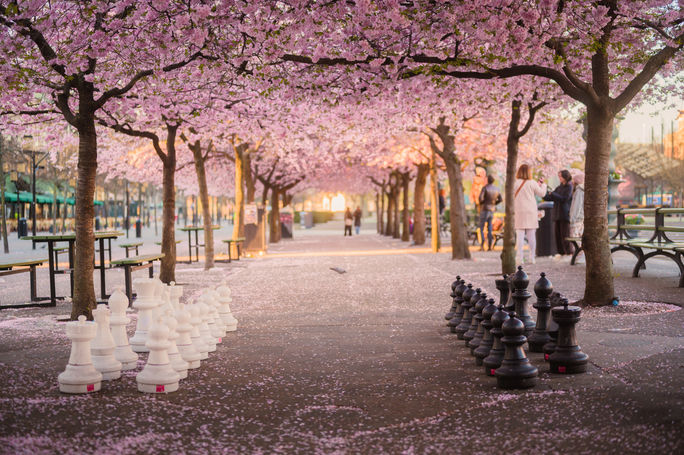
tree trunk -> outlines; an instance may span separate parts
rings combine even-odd
[[[392,234],[393,238],[398,239],[401,237],[400,229],[399,206],[399,198],[401,190],[401,183],[398,174],[394,188],[393,195],[393,205],[394,209]]]
[[[456,159],[450,159],[445,163],[449,180],[450,190],[450,215],[451,233],[452,259],[470,259],[471,257],[468,245],[467,228],[467,222],[465,210],[463,185],[462,184],[462,176],[460,164]]]
[[[200,201],[202,208],[202,215],[204,231],[205,264],[203,269],[208,270],[214,267],[214,244],[211,211],[206,177],[205,164],[205,158],[202,154],[201,143],[197,140],[191,149],[193,153],[195,166],[200,194]]]
[[[384,224],[385,202],[385,183],[380,187],[379,196],[380,200],[380,204],[377,211],[377,217],[379,217],[379,234],[384,234],[385,222]]]
[[[409,171],[401,174],[402,178],[402,191],[403,199],[402,222],[402,235],[401,237],[402,241],[407,242],[410,240],[409,211],[409,184],[411,179]]]
[[[426,163],[422,163],[417,166],[417,174],[414,186],[414,215],[413,240],[415,245],[424,245],[426,240],[425,231],[426,224],[425,211],[425,187],[429,170],[429,165]]]
[[[8,233],[6,219],[6,211],[5,188],[5,179],[3,157],[3,145],[4,145],[2,136],[0,134],[0,210],[1,230],[0,234],[3,240],[3,250],[5,254],[9,253]]]
[[[165,256],[161,261],[160,272],[160,280],[167,284],[175,280],[175,267],[177,260],[177,255],[175,239],[175,203],[176,199],[175,188],[176,155],[175,142],[178,127],[175,125],[167,125],[166,158],[163,164],[163,182],[162,191],[163,195],[162,224],[162,244],[161,249]]]
[[[271,191],[271,208],[272,206],[270,219],[269,242],[271,243],[277,243],[280,239],[279,231],[280,227],[279,220],[279,189],[274,186]]]
[[[429,166],[430,180],[430,190],[431,224],[431,248],[434,253],[439,252],[441,240],[440,237],[439,214],[439,208],[438,185],[436,165],[436,157],[433,151]]]
[[[243,163],[242,161],[244,179],[246,191],[246,204],[253,204],[255,200],[256,186],[256,179],[254,179],[251,168],[251,157],[249,151],[246,151],[243,155]]]
[[[504,225],[503,248],[501,255],[502,269],[502,274],[513,274],[516,270],[516,265],[515,258],[516,254],[515,247],[515,224],[514,195],[515,176],[517,165],[518,150],[519,144],[518,129],[520,121],[520,100],[513,101],[507,141],[507,150],[506,177],[504,194],[505,202],[505,220]]]
[[[391,183],[389,185],[389,190],[387,193],[387,210],[386,208],[387,216],[387,220],[385,228],[385,236],[392,236],[393,234],[394,220],[393,222],[394,208],[394,199],[392,195],[393,191],[393,187]]]
[[[381,231],[381,219],[379,215],[380,199],[380,192],[376,191],[375,197],[376,217],[376,230],[379,234]]]
[[[607,224],[607,203],[608,195],[606,188],[609,176],[609,163],[611,140],[613,125],[613,114],[607,109],[590,105],[587,110],[587,142],[585,172],[584,229],[582,243],[586,261],[586,286],[583,300],[585,304],[598,306],[610,304],[614,295],[613,274]]]
[[[243,153],[244,147],[242,144],[235,147],[235,182],[234,180],[235,188],[234,224],[232,239],[244,238],[244,206],[245,200],[243,174]]]
[[[265,208],[267,206],[268,200],[268,192],[269,194],[271,188],[270,185],[263,184],[262,203],[262,204]]]
[[[77,185],[76,190],[74,222],[75,226],[73,297],[71,319],[76,320],[80,315],[84,315],[92,321],[92,311],[95,307],[95,295],[93,278],[94,266],[94,234],[93,230],[94,208],[93,202],[97,169],[97,140],[94,115],[85,109],[81,109],[78,130],[79,137]],[[86,100],[81,100],[81,105],[86,104]]]

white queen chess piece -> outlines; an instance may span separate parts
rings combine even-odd
[[[66,324],[66,335],[72,341],[72,345],[69,360],[67,365],[65,371],[58,375],[59,388],[61,392],[68,393],[87,393],[101,390],[102,374],[96,370],[92,363],[90,348],[90,341],[95,337],[97,330],[97,323],[90,321],[86,321],[86,317],[82,315],[78,317],[78,321],[71,321]]]
[[[92,363],[97,370],[102,373],[103,380],[110,380],[119,379],[121,376],[122,363],[116,359],[114,354],[116,345],[111,333],[110,326],[110,311],[106,304],[100,304],[92,313],[97,326],[96,336],[91,343],[91,349]]]

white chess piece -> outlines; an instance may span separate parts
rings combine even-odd
[[[100,304],[92,313],[97,326],[96,336],[91,343],[91,351],[92,363],[97,370],[102,373],[103,380],[110,380],[119,379],[121,376],[122,363],[115,358],[114,354],[116,345],[111,333],[109,322],[110,318],[110,309],[104,304]]]
[[[166,393],[173,392],[178,390],[180,377],[170,363],[168,354],[169,342],[168,338],[169,334],[169,329],[158,319],[149,326],[148,337],[146,344],[149,351],[150,352],[147,363],[143,369],[136,377],[139,392],[154,393]]]
[[[134,335],[129,340],[133,351],[138,352],[148,352],[146,345],[148,328],[150,324],[155,318],[157,303],[155,300],[155,295],[156,283],[151,278],[138,278],[133,281],[133,285],[137,294],[137,298],[133,303],[133,307],[138,310],[138,316],[136,328]]]
[[[226,334],[222,331],[223,324],[219,325],[216,320],[218,315],[214,306],[213,300],[206,290],[205,293],[200,297],[200,301],[205,305],[206,309],[206,320],[209,328],[209,332],[213,339],[216,344],[220,344],[222,340],[221,338]]]
[[[189,364],[182,357],[177,346],[176,341],[178,338],[178,333],[176,332],[177,324],[175,317],[168,315],[163,319],[169,330],[169,345],[168,354],[171,365],[179,375],[181,380],[187,378]]]
[[[194,369],[200,366],[201,353],[195,348],[191,338],[191,332],[193,327],[190,323],[191,316],[189,312],[183,304],[179,304],[179,307],[176,311],[176,317],[178,324],[175,331],[178,333],[178,338],[176,341],[177,347],[181,355],[182,359],[186,361],[189,369]]]
[[[218,293],[213,290],[209,290],[204,293],[208,296],[206,299],[206,303],[210,306],[211,314],[215,324],[215,328],[216,332],[211,334],[216,338],[218,338],[218,342],[220,343],[222,338],[226,336],[226,325],[223,321],[218,311],[220,304],[218,300]]]
[[[183,294],[183,286],[176,285],[175,282],[169,283],[170,302],[174,312],[176,312],[180,307],[180,299]]]
[[[192,327],[191,332],[191,337],[192,343],[195,348],[200,354],[200,359],[204,360],[208,358],[209,346],[207,346],[202,337],[200,331],[201,318],[200,315],[200,310],[196,303],[186,306],[191,316],[190,323]]]
[[[65,371],[58,375],[59,388],[61,392],[68,393],[87,393],[101,390],[102,374],[96,370],[91,361],[90,342],[95,336],[97,331],[97,323],[90,321],[86,321],[86,317],[82,315],[78,317],[78,321],[71,321],[66,324],[66,335],[72,341],[72,345],[69,360],[67,365]]]
[[[238,322],[231,313],[230,304],[232,302],[231,291],[226,282],[225,281],[215,290],[218,294],[218,298],[220,305],[219,310],[219,314],[226,326],[226,331],[229,332],[236,331]]]
[[[119,288],[113,292],[108,301],[109,307],[111,311],[110,322],[111,331],[116,347],[114,353],[115,358],[122,363],[122,370],[136,369],[138,356],[131,348],[126,330],[126,326],[130,322],[130,318],[126,316],[126,312],[129,302],[125,294]]]
[[[209,324],[210,319],[209,310],[208,306],[200,300],[196,304],[199,309],[200,313],[200,322],[199,327],[200,335],[202,339],[208,348],[208,352],[215,352],[217,348],[216,349],[216,344],[217,340],[212,336],[211,331]]]

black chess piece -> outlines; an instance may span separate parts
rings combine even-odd
[[[514,275],[507,275],[508,288],[509,286],[506,302],[504,302],[504,309],[509,313],[515,310],[515,303],[512,297],[515,290],[513,280]]]
[[[469,342],[473,339],[477,328],[478,322],[475,317],[478,311],[477,303],[482,299],[483,292],[482,294],[481,289],[478,288],[475,295],[471,299],[471,306],[469,310],[470,316],[470,324],[468,330],[464,334],[463,338],[466,342],[466,346],[469,346]]]
[[[460,276],[457,276],[455,281],[451,285],[451,291],[450,295],[452,300],[452,303],[449,310],[445,316],[445,320],[449,321],[453,318],[456,307],[456,301],[455,303],[456,295],[456,288],[460,283]]]
[[[538,381],[538,370],[529,361],[522,346],[526,342],[525,331],[525,325],[517,316],[515,312],[510,314],[510,318],[502,324],[503,337],[501,338],[505,351],[504,358],[500,367],[495,372],[498,387],[505,389],[522,389],[532,387],[536,385]]]
[[[463,304],[463,293],[467,288],[464,280],[460,280],[459,285],[455,289],[455,294],[456,296],[454,300],[456,305],[456,308],[452,317],[447,324],[450,329],[451,333],[456,333],[455,329],[457,327],[461,320],[463,313],[462,302]]]
[[[549,356],[555,351],[557,339],[558,331],[559,327],[557,323],[551,318],[548,325],[547,332],[550,339],[543,347],[544,358],[547,362],[549,360]],[[551,302],[551,310],[556,307],[563,305],[563,301],[567,301],[567,299],[563,299],[561,295],[557,292],[553,292],[550,300]]]
[[[552,318],[559,325],[557,340],[557,345],[554,352],[549,356],[550,370],[553,373],[573,374],[586,372],[588,361],[588,355],[583,352],[577,342],[576,333],[576,325],[580,319],[581,309],[577,306],[568,306],[567,298],[563,303],[563,307],[557,307],[552,310]]]
[[[483,335],[478,346],[473,352],[476,359],[476,366],[482,366],[484,358],[488,356],[493,345],[493,337],[491,333],[492,324],[491,319],[497,310],[497,308],[494,303],[494,299],[488,299],[486,306],[482,309],[482,320],[480,325],[483,329]]]
[[[523,270],[522,266],[518,266],[518,270],[513,276],[512,282],[515,290],[512,295],[512,299],[514,302],[514,310],[518,316],[517,317],[524,323],[525,329],[525,336],[527,337],[531,335],[535,325],[534,321],[530,315],[528,309],[528,305],[527,301],[531,297],[531,293],[527,289],[529,282],[528,276]]]
[[[509,294],[510,287],[508,280],[508,275],[504,274],[501,279],[496,279],[495,282],[496,289],[500,292],[500,298],[499,303],[504,305],[507,303]]]
[[[464,340],[463,336],[469,328],[471,321],[471,315],[469,311],[471,304],[471,298],[475,295],[476,291],[472,289],[472,283],[469,283],[466,288],[462,295],[463,299],[461,306],[463,313],[461,320],[454,330],[459,340]]]
[[[484,317],[482,313],[488,302],[487,293],[482,293],[480,301],[476,304],[475,308],[476,312],[473,316],[474,322],[476,327],[473,338],[469,341],[467,345],[470,349],[471,355],[475,355],[474,354],[475,349],[479,346],[484,335],[484,328],[482,324]]]
[[[496,311],[491,318],[491,322],[492,326],[490,332],[493,338],[493,344],[488,356],[483,359],[483,364],[485,368],[485,373],[489,376],[495,376],[495,370],[500,367],[504,357],[505,350],[501,340],[503,335],[502,328],[502,324],[509,319],[509,314],[506,312],[502,303],[500,303]]]
[[[543,346],[550,341],[550,337],[547,331],[550,316],[551,304],[549,298],[553,291],[552,283],[546,277],[545,273],[542,272],[539,280],[535,284],[534,291],[538,301],[533,306],[537,311],[537,319],[534,331],[528,338],[529,351],[539,353],[543,352]]]

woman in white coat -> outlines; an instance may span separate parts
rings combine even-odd
[[[539,181],[532,180],[532,173],[530,167],[526,164],[522,164],[517,171],[516,177],[514,199],[517,260],[519,264],[523,264],[523,252],[524,240],[526,236],[530,251],[529,256],[530,263],[535,264],[536,236],[536,230],[538,227],[538,213],[536,196],[541,197],[545,195],[547,190],[546,184]]]

